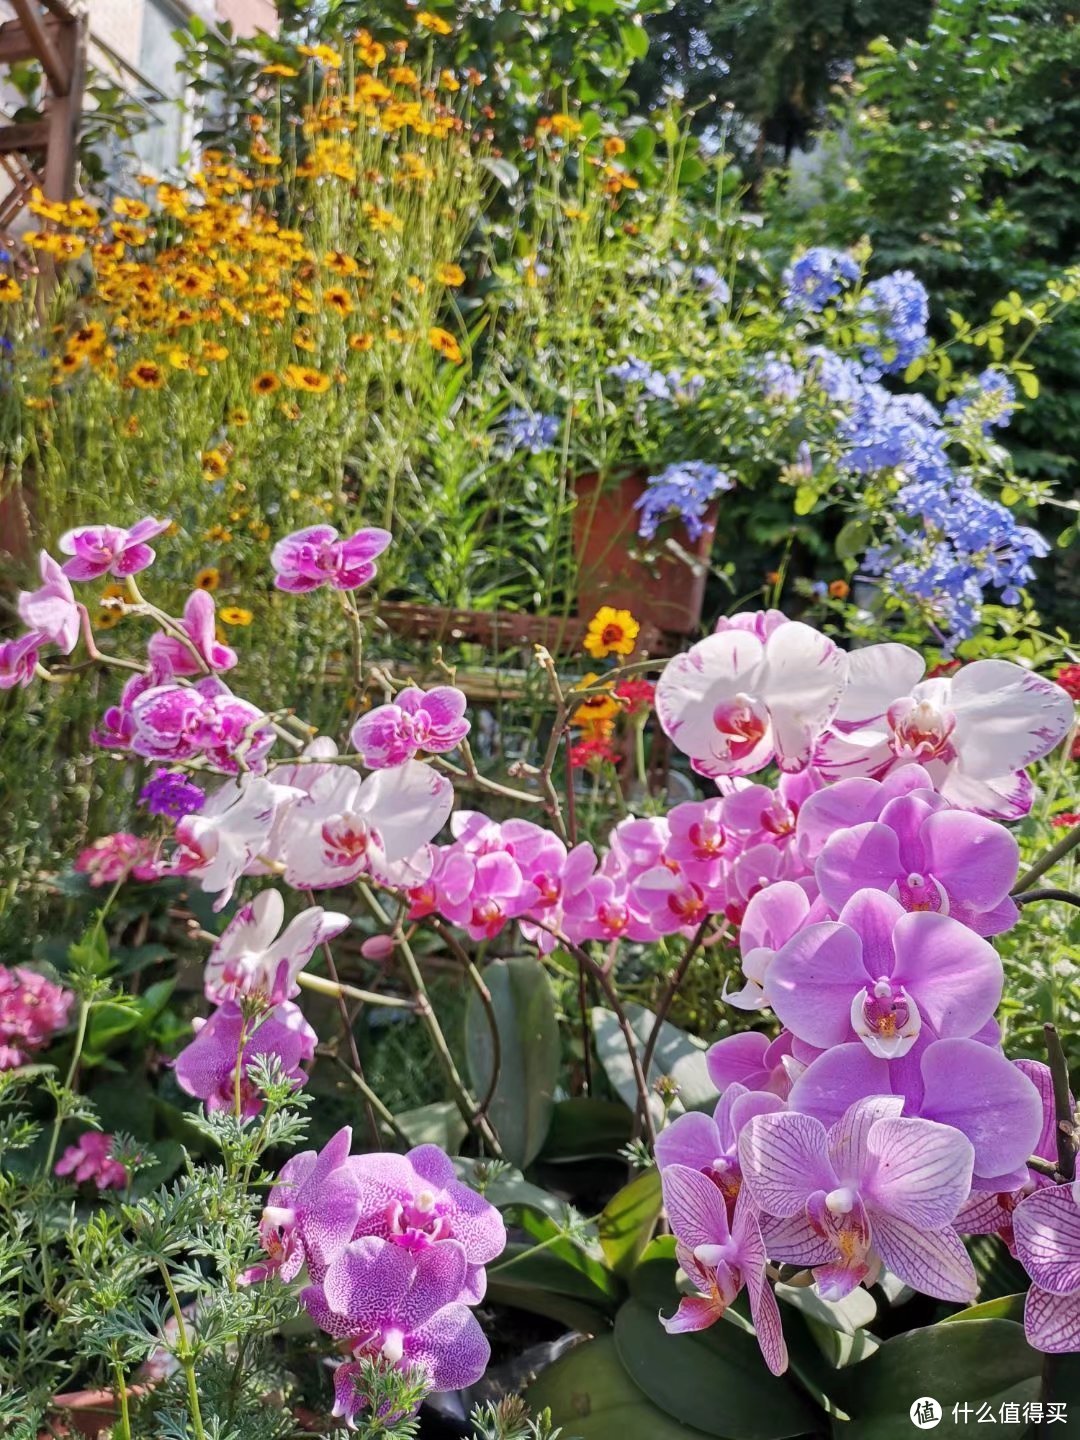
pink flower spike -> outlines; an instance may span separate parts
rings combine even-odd
[[[40,648],[49,640],[45,634],[35,631],[24,635],[14,640],[0,643],[0,690],[8,690],[17,686],[26,687],[32,682],[39,659]]]
[[[152,636],[147,647],[150,660],[164,672],[184,676],[226,671],[236,666],[238,658],[234,649],[217,641],[215,631],[215,603],[211,593],[196,589],[189,597],[185,605],[181,627],[189,643],[174,635],[160,632]]]
[[[29,630],[38,632],[66,655],[71,653],[77,643],[80,627],[80,615],[70,581],[59,563],[43,550],[40,554],[41,587],[33,592],[20,592],[18,599],[18,614]]]
[[[169,521],[146,518],[129,529],[112,526],[87,526],[66,532],[59,541],[59,548],[65,554],[73,557],[63,565],[64,572],[71,579],[78,581],[93,580],[110,573],[121,578],[139,573],[153,563],[156,553],[146,542],[168,529]]]
[[[363,529],[345,540],[339,540],[337,531],[329,525],[320,525],[290,534],[276,544],[271,555],[271,563],[275,573],[275,587],[291,593],[305,593],[327,584],[339,590],[352,590],[370,582],[376,574],[375,558],[385,550],[392,538],[389,532],[374,527]]]

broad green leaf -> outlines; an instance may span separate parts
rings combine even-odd
[[[613,1338],[607,1335],[572,1349],[534,1381],[524,1396],[533,1412],[550,1407],[553,1423],[561,1425],[568,1440],[699,1440],[702,1433],[681,1425],[648,1402],[623,1368]]]
[[[839,559],[857,559],[863,554],[870,542],[872,535],[872,528],[868,521],[859,519],[848,520],[842,527],[835,542],[835,551]]]
[[[664,1111],[663,1103],[653,1090],[657,1080],[668,1076],[675,1084],[679,1092],[670,1112],[674,1117],[685,1110],[711,1108],[716,1104],[717,1092],[708,1076],[705,1044],[665,1021],[662,1026],[647,1078],[654,1122],[661,1123]],[[610,1082],[628,1106],[636,1108],[637,1092],[625,1038],[613,1012],[597,1006],[592,1012],[593,1033],[598,1055]],[[652,1012],[638,1005],[626,1005],[626,1014],[637,1040],[637,1054],[642,1058],[655,1021]]]
[[[1026,1299],[1026,1292],[1003,1296],[974,1305],[945,1318],[941,1323],[948,1324],[969,1320],[992,1319],[1008,1320],[1022,1324]]]
[[[451,1153],[457,1150],[467,1133],[467,1127],[456,1104],[451,1101],[441,1101],[398,1113],[394,1118],[397,1124],[413,1146],[429,1143],[435,1144]]]
[[[631,1118],[625,1106],[617,1102],[579,1098],[556,1103],[542,1156],[545,1163],[578,1161],[583,1159],[614,1158],[631,1137]]]
[[[599,1220],[600,1241],[607,1263],[616,1274],[625,1275],[633,1268],[649,1244],[654,1226],[662,1208],[662,1199],[660,1175],[656,1169],[650,1169],[637,1177],[617,1193],[606,1206]]]
[[[853,1420],[843,1433],[852,1440],[912,1440],[911,1405],[922,1397],[934,1397],[943,1408],[949,1424],[948,1435],[985,1436],[985,1427],[975,1420],[975,1408],[987,1401],[997,1417],[999,1405],[1010,1400],[1023,1404],[1039,1398],[1043,1357],[1028,1346],[1021,1325],[1002,1319],[960,1320],[912,1331],[887,1341],[870,1359],[843,1372],[845,1378],[844,1403]],[[1026,1426],[997,1421],[994,1434],[1020,1437]],[[952,1407],[956,1404],[973,1406],[972,1415],[953,1424]]]
[[[785,1440],[814,1431],[822,1416],[784,1377],[774,1377],[767,1369],[754,1337],[735,1325],[721,1322],[700,1333],[667,1335],[655,1312],[633,1298],[621,1308],[616,1319],[615,1338],[618,1353],[628,1373],[660,1410],[676,1419],[722,1440]]]
[[[797,486],[793,509],[796,515],[805,516],[811,513],[817,504],[819,496],[817,491],[813,486],[805,485]]]
[[[546,970],[531,956],[492,961],[483,971],[502,1048],[496,1088],[488,1112],[508,1159],[522,1169],[540,1153],[550,1125],[561,1064],[561,1047],[555,1001]],[[476,992],[470,989],[465,1018],[466,1053],[473,1086],[479,1096],[487,1093],[494,1068],[494,1047],[489,1017]]]

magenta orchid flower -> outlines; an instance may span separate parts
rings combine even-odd
[[[861,1043],[838,1045],[815,1058],[795,1079],[788,1098],[791,1107],[833,1125],[853,1102],[870,1096],[895,1095],[903,1101],[905,1114],[938,1122],[959,1131],[971,1142],[974,1152],[973,1184],[976,1189],[1007,1192],[1027,1183],[1027,1161],[1039,1139],[1043,1123],[1043,1108],[1039,1092],[1028,1076],[1005,1057],[1000,1048],[972,1039],[941,1039],[890,1062],[874,1055]]]
[[[897,766],[914,762],[926,768],[937,791],[954,805],[996,818],[1018,819],[1030,809],[1033,788],[1025,767],[1050,752],[1067,734],[1075,719],[1073,700],[1059,685],[1005,660],[980,660],[964,666],[953,676],[919,680],[924,663],[914,650],[892,643],[854,651],[849,659],[849,683],[828,735],[821,742],[815,762],[829,780],[858,775],[880,778]]]
[[[744,1183],[762,1213],[786,1224],[764,1226],[772,1259],[812,1267],[819,1294],[828,1299],[839,1300],[864,1281],[874,1281],[883,1262],[899,1279],[920,1292],[946,1300],[970,1304],[979,1287],[973,1265],[952,1223],[971,1189],[973,1149],[966,1137],[950,1127],[924,1120],[901,1118],[902,1101],[896,1097],[874,1097],[854,1104],[830,1130],[813,1117],[788,1111],[753,1117],[742,1130],[739,1151]]]
[[[774,1012],[796,1037],[823,1050],[858,1037],[872,1054],[888,1060],[901,1057],[911,1050],[925,1030],[926,1038],[971,1037],[992,1019],[1003,990],[1003,966],[993,946],[959,922],[939,913],[905,911],[898,901],[879,891],[858,891],[841,910],[838,921],[823,921],[801,929],[776,953],[768,969],[767,992]]]
[[[759,1346],[770,1370],[776,1376],[786,1371],[788,1360],[777,1302],[766,1277],[767,1255],[759,1223],[745,1197],[735,1205],[731,1219],[722,1189],[702,1172],[677,1163],[667,1166],[661,1173],[664,1201],[676,1243],[676,1254],[680,1265],[699,1294],[682,1298],[675,1315],[660,1320],[669,1334],[699,1331],[718,1321],[745,1286]]]
[[[188,686],[165,684],[148,689],[137,696],[131,704],[132,736],[131,747],[136,754],[155,760],[182,760],[200,756],[225,774],[239,771],[241,755],[247,768],[256,768],[274,743],[274,732],[258,707],[236,696],[213,675]]]
[[[662,728],[682,752],[690,756],[693,769],[708,776],[745,775],[760,769],[774,759],[782,771],[799,772],[810,764],[814,748],[840,703],[847,673],[847,657],[830,639],[798,621],[777,626],[764,641],[748,630],[732,629],[707,637],[668,663],[657,685],[656,708]]]
[[[320,1284],[306,1287],[299,1298],[317,1325],[331,1335],[349,1341],[356,1355],[380,1356],[393,1365],[422,1367],[433,1391],[456,1390],[475,1383],[484,1373],[491,1351],[473,1312],[460,1299],[469,1267],[464,1248],[453,1240],[415,1250],[370,1236],[351,1242],[330,1264]],[[338,1369],[334,1382],[338,1414],[351,1418],[367,1403],[355,1384],[360,1367],[347,1364]]]
[[[263,1056],[278,1058],[284,1072],[297,1088],[307,1083],[302,1065],[313,1058],[318,1037],[295,1005],[287,1001],[275,1007],[256,1023],[246,1019],[240,1005],[228,1001],[217,1008],[208,1020],[194,1020],[195,1039],[177,1055],[174,1065],[177,1081],[185,1092],[204,1101],[208,1111],[229,1110],[235,1106],[236,1070],[240,1067],[241,1116],[249,1118],[259,1113],[263,1103],[247,1075],[254,1061]]]
[[[686,802],[671,809],[667,816],[669,835],[665,849],[665,858],[678,864],[680,871],[689,879],[706,888],[718,887],[723,880],[727,864],[736,848],[724,827],[724,800],[711,800],[700,802]]]
[[[928,771],[919,765],[905,764],[891,771],[881,780],[860,777],[832,782],[806,798],[798,814],[796,830],[799,853],[811,864],[836,832],[877,819],[890,801],[913,792],[934,792],[934,783]]]
[[[36,591],[19,593],[17,605],[19,616],[30,631],[37,632],[66,655],[71,653],[78,640],[81,617],[70,581],[60,564],[44,550],[40,552],[39,562],[42,584]]]
[[[295,980],[317,947],[343,932],[351,924],[348,915],[325,911],[316,905],[303,911],[279,934],[284,918],[284,902],[279,891],[268,888],[238,910],[214,946],[206,966],[204,990],[208,999],[215,1003],[260,995],[273,1006],[300,993]]]
[[[8,690],[18,686],[27,687],[34,679],[41,649],[48,641],[48,636],[34,630],[13,640],[0,643],[0,690]]]
[[[306,593],[328,584],[339,590],[352,590],[369,583],[376,573],[375,558],[387,548],[392,538],[389,532],[378,528],[364,528],[347,539],[339,540],[337,530],[328,525],[318,525],[288,535],[274,546],[271,556],[271,564],[276,573],[274,583],[277,588],[292,593]]]
[[[472,726],[464,717],[467,702],[464,694],[452,686],[441,686],[426,692],[416,688],[408,688],[400,692],[395,703],[377,707],[359,719],[351,730],[351,740],[364,765],[371,769],[384,769],[398,766],[411,759],[420,751],[441,754],[454,750],[467,735]]]
[[[217,640],[215,629],[215,603],[208,591],[196,589],[185,604],[181,626],[186,641],[179,636],[160,632],[152,636],[148,645],[149,659],[165,672],[181,676],[227,671],[237,664],[238,658],[235,650]]]
[[[352,1158],[348,1167],[358,1183],[361,1197],[356,1234],[377,1236],[415,1252],[451,1241],[462,1245],[468,1266],[459,1296],[469,1304],[479,1304],[486,1292],[486,1273],[483,1267],[501,1254],[506,1244],[506,1227],[497,1209],[472,1189],[457,1179],[452,1160],[437,1146],[427,1143],[404,1154],[372,1153]]]
[[[78,581],[94,580],[108,574],[121,578],[137,574],[151,565],[156,557],[153,549],[146,543],[167,529],[170,521],[145,518],[128,529],[108,525],[80,527],[67,532],[60,538],[59,547],[63,554],[73,557],[64,564],[63,570],[70,579]]]
[[[758,1031],[744,1031],[723,1038],[712,1045],[705,1056],[710,1080],[722,1096],[732,1084],[740,1084],[752,1091],[766,1091],[783,1099],[790,1094],[794,1074],[798,1075],[800,1068],[793,1060],[793,1037],[787,1030],[774,1040]]]
[[[1017,1254],[1032,1279],[1025,1305],[1025,1333],[1032,1347],[1044,1353],[1054,1354],[1080,1351],[1080,1181],[1069,1185],[1047,1186],[1023,1200],[1013,1215],[1013,1227]]]

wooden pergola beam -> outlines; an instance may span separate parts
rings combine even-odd
[[[34,47],[21,21],[16,19],[0,24],[0,65],[12,65],[36,58]],[[45,22],[46,32],[56,45],[61,27],[58,21],[50,19]]]
[[[35,55],[41,63],[54,95],[64,97],[69,93],[72,79],[72,71],[70,63],[62,53],[38,8],[37,0],[10,0]]]

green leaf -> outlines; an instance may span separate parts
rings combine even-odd
[[[663,1119],[664,1103],[652,1091],[657,1080],[668,1076],[675,1084],[679,1092],[670,1112],[674,1117],[685,1110],[710,1108],[716,1104],[717,1092],[708,1075],[704,1044],[668,1022],[663,1022],[647,1078],[650,1094],[650,1107],[657,1124]],[[633,1109],[637,1103],[637,1090],[625,1039],[614,1012],[597,1006],[592,1012],[593,1033],[598,1055],[609,1080],[625,1103]],[[640,1005],[625,1006],[628,1021],[638,1040],[637,1051],[641,1059],[655,1021],[653,1013]]]
[[[398,1113],[394,1118],[397,1124],[413,1146],[429,1143],[435,1144],[451,1153],[456,1152],[467,1133],[467,1126],[455,1103],[451,1101],[441,1101]]]
[[[797,486],[793,509],[796,515],[803,516],[810,514],[814,509],[818,500],[818,493],[814,486],[804,485]]]
[[[637,1177],[617,1193],[605,1207],[599,1221],[600,1242],[608,1264],[616,1274],[625,1275],[632,1270],[647,1247],[662,1206],[661,1177],[656,1169],[650,1169]]]
[[[522,1169],[540,1153],[550,1125],[561,1064],[561,1047],[555,1001],[546,969],[531,956],[492,961],[484,970],[501,1046],[501,1060],[497,1082],[488,1112],[509,1160]],[[494,1049],[489,1016],[474,989],[469,991],[465,1022],[465,1044],[472,1084],[479,1094],[487,1094],[494,1068]]]
[[[621,1308],[616,1319],[615,1342],[626,1371],[661,1411],[708,1434],[728,1440],[781,1440],[806,1434],[816,1428],[821,1416],[784,1378],[771,1376],[760,1353],[755,1337],[734,1324],[721,1322],[703,1332],[668,1336],[655,1312],[633,1298]]]
[[[985,1435],[985,1430],[972,1415],[952,1425],[952,1407],[956,1404],[976,1407],[987,1401],[996,1415],[1003,1401],[1023,1403],[1039,1398],[1043,1357],[1027,1345],[1022,1326],[1005,1319],[958,1320],[912,1331],[887,1341],[870,1359],[843,1372],[845,1379],[844,1404],[853,1421],[843,1432],[851,1440],[912,1440],[910,1409],[916,1400],[926,1396],[938,1400],[950,1422],[949,1435]],[[1026,1426],[997,1422],[995,1434],[1021,1436]]]
[[[1032,371],[1022,370],[1017,373],[1017,380],[1026,398],[1033,400],[1039,396],[1039,382],[1036,376]]]
[[[546,1163],[572,1162],[581,1160],[614,1158],[630,1138],[632,1125],[630,1113],[620,1102],[578,1098],[556,1103],[542,1156]]]
[[[550,1407],[553,1423],[563,1426],[569,1440],[698,1440],[702,1433],[677,1423],[647,1401],[623,1368],[613,1338],[606,1336],[575,1347],[539,1375],[524,1395],[533,1413]]]
[[[836,555],[842,560],[857,559],[864,553],[872,537],[872,528],[868,521],[860,519],[848,520],[842,527],[835,542]]]

